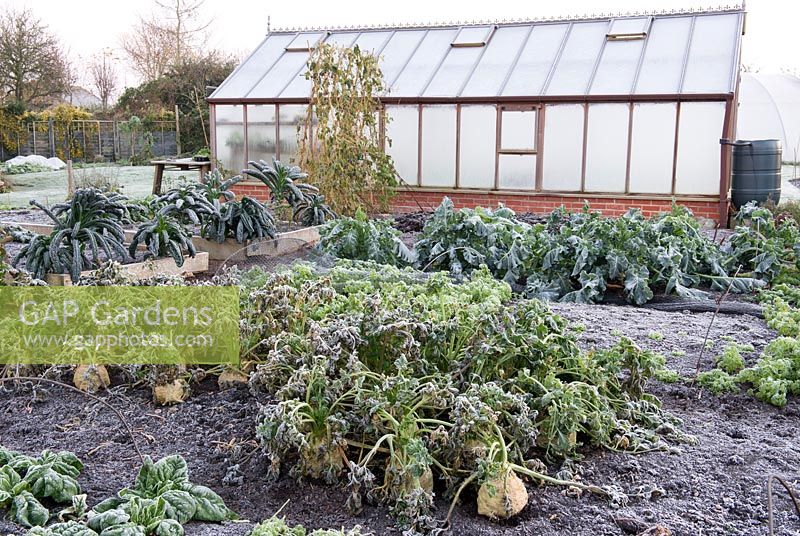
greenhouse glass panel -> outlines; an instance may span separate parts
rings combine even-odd
[[[365,32],[362,32],[356,40],[354,46],[358,46],[362,51],[374,54],[378,54],[384,45],[391,36],[392,32],[375,31],[369,31]]]
[[[215,117],[217,122],[224,122],[243,123],[243,105],[215,105]]]
[[[451,48],[450,44],[457,30],[453,29],[442,29],[440,30],[430,30],[409,62],[400,74],[392,89],[392,96],[419,96],[424,87],[445,55]]]
[[[570,27],[570,24],[547,24],[534,26],[517,62],[512,71],[502,92],[503,96],[515,96],[540,95],[548,75],[562,43]]]
[[[640,193],[671,194],[674,150],[676,113],[677,105],[673,103],[635,103],[633,113],[630,176],[630,193]]]
[[[739,14],[734,14],[713,16],[698,16],[695,23],[683,87],[683,93],[724,93],[732,91],[731,83],[732,79],[731,72],[734,62],[734,55],[736,51],[736,34],[739,29]]]
[[[324,40],[324,44],[329,44],[338,46],[343,47],[348,47],[352,46],[358,37],[360,32],[343,32],[341,33],[333,33]]]
[[[222,98],[237,98],[247,94],[266,73],[284,52],[286,45],[294,38],[294,34],[271,34],[262,44],[220,87],[212,96]]]
[[[692,17],[674,17],[654,20],[649,33],[642,65],[635,90],[635,94],[659,94],[664,93],[673,94],[678,92],[683,68],[684,59],[691,28]]]
[[[274,125],[275,121],[275,105],[270,104],[268,105],[247,105],[247,123],[270,123]]]
[[[676,170],[676,194],[718,194],[720,181],[720,147],[719,140],[722,136],[725,111],[725,102],[683,102],[680,112]]]
[[[584,118],[584,106],[579,104],[570,104],[566,105],[547,105],[545,109],[544,134],[544,145],[542,150],[543,166],[543,189],[555,191],[579,191],[581,187]]]
[[[387,86],[395,80],[426,34],[426,30],[404,31],[397,30],[386,45],[381,53],[382,58],[380,64]]]
[[[303,77],[306,63],[310,56],[309,52],[286,52],[275,64],[266,75],[250,92],[247,96],[249,98],[277,98],[286,85],[294,82],[296,78]],[[309,96],[309,93],[302,96]]]
[[[322,32],[303,32],[305,33],[300,33],[284,48],[288,51],[308,51],[314,48],[319,41],[326,35]]]
[[[453,105],[423,106],[422,129],[422,169],[421,186],[455,187],[456,135],[456,107]]]
[[[312,82],[305,77],[308,68],[301,67],[299,74],[293,77],[289,85],[280,93],[279,97],[284,98],[290,98],[309,97],[311,93]],[[351,32],[345,33],[333,34],[323,41],[326,44],[336,45],[346,47],[350,46],[357,37],[359,33]],[[309,52],[308,57],[311,57]]]
[[[501,154],[499,157],[499,168],[498,172],[500,189],[520,189],[531,190],[535,189],[536,155],[523,155]]]
[[[609,22],[576,23],[573,25],[562,53],[554,69],[552,78],[546,91],[546,95],[582,95],[586,93],[594,67],[606,38]]]
[[[537,112],[534,110],[526,111],[502,110],[501,135],[501,150],[535,150],[536,146],[536,120]]]
[[[307,108],[305,105],[279,105],[280,137],[280,160],[285,163],[292,163],[296,165],[299,157],[299,151],[298,138],[306,118]]]
[[[257,161],[262,160],[271,165],[273,160],[276,156],[276,131],[274,125],[270,126],[263,124],[256,124],[248,123],[247,127],[248,137],[248,152],[247,157],[248,161],[254,160]]]
[[[475,188],[490,189],[494,188],[496,139],[496,130],[497,110],[495,106],[472,105],[462,105],[461,109],[460,168],[459,186],[465,188]]]
[[[245,164],[244,137],[244,129],[242,124],[218,124],[216,126],[216,155],[222,167],[233,171],[237,173],[242,169]]]
[[[451,48],[442,64],[437,71],[427,88],[425,89],[424,96],[456,96],[468,77],[484,49],[481,47],[462,47],[460,48]]]
[[[247,145],[248,149],[247,160],[263,160],[271,164],[272,159],[276,156],[275,105],[247,105],[247,128],[248,138]]]
[[[629,104],[593,104],[589,106],[586,158],[586,166],[584,191],[599,192],[625,192],[627,158],[629,113]]]
[[[495,32],[487,46],[485,51],[463,91],[461,96],[497,96],[515,58],[530,30],[528,27],[523,26],[499,27]]]
[[[637,40],[623,40],[607,41],[597,71],[590,90],[590,94],[599,95],[626,95],[631,93],[637,68],[645,42],[642,38]]]
[[[386,106],[386,113],[389,118],[386,127],[387,146],[386,151],[393,159],[396,170],[401,178],[409,184],[416,185],[418,181],[418,156],[419,112],[418,106]]]

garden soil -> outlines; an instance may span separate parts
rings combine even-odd
[[[474,495],[464,496],[453,517],[451,535],[580,535],[671,534],[675,536],[767,535],[767,476],[779,474],[795,484],[800,476],[800,401],[794,399],[783,409],[767,406],[745,394],[717,397],[685,384],[664,384],[653,381],[647,389],[662,399],[665,409],[684,420],[684,431],[697,437],[697,445],[679,445],[678,450],[637,455],[585,449],[580,467],[583,481],[604,485],[616,484],[633,497],[626,506],[612,506],[606,500],[586,494],[576,498],[560,488],[527,483],[531,501],[518,517],[498,524],[478,516]],[[307,481],[297,482],[285,476],[276,482],[266,480],[266,463],[257,450],[254,433],[258,403],[244,386],[220,392],[210,378],[196,384],[190,400],[170,408],[155,408],[146,389],[118,387],[103,395],[124,413],[143,452],[155,458],[176,453],[187,458],[193,481],[213,487],[242,518],[256,523],[279,510],[292,523],[301,523],[310,528],[348,528],[358,524],[377,535],[396,534],[386,508],[372,505],[356,518],[347,515],[345,489]],[[139,462],[128,436],[112,413],[78,394],[43,385],[33,390],[26,385],[0,391],[0,444],[32,454],[46,448],[74,450],[87,467],[79,480],[92,505],[133,481]],[[581,330],[580,341],[586,349],[611,346],[622,333],[644,347],[665,353],[669,366],[684,375],[693,375],[713,313],[673,313],[622,306],[588,306],[555,303],[554,309]],[[707,370],[730,336],[740,343],[752,343],[758,351],[775,336],[758,318],[741,315],[719,315],[714,321],[700,366]],[[776,490],[775,535],[800,535],[800,521],[783,490]],[[188,536],[245,536],[253,526],[250,521],[218,525],[193,523],[186,525]],[[19,528],[0,520],[0,534],[23,534]],[[448,505],[444,498],[437,500],[437,515],[444,519]],[[656,531],[659,524],[671,532]]]

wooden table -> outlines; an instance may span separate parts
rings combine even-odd
[[[183,158],[185,159],[163,160],[154,160],[149,163],[155,167],[152,193],[156,195],[160,194],[162,185],[163,175],[165,170],[175,170],[188,171],[198,170],[200,181],[203,182],[206,173],[210,172],[211,168],[211,161],[196,161],[191,158]]]

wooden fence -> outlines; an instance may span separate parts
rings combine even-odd
[[[35,154],[47,157],[57,156],[65,160],[89,162],[112,162],[159,157],[176,156],[179,152],[180,140],[173,121],[158,121],[147,124],[147,128],[142,125],[132,126],[129,122],[109,120],[77,120],[72,122],[68,128],[61,128],[52,121],[36,121],[26,125],[26,132],[16,138],[16,146],[4,147],[0,143],[0,159],[5,160],[17,155],[25,156]]]

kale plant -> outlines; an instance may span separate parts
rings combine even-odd
[[[343,217],[327,223],[320,228],[320,240],[317,245],[317,250],[334,256],[338,258],[356,260],[372,260],[379,263],[397,266],[405,266],[413,264],[416,258],[414,252],[406,246],[400,238],[401,233],[393,228],[390,220],[377,220],[369,219],[365,213],[359,209],[353,218]]]
[[[129,253],[131,257],[135,257],[137,249],[141,243],[146,246],[145,259],[155,258],[172,257],[178,267],[183,266],[185,250],[191,258],[195,256],[196,252],[191,235],[181,223],[169,216],[159,213],[153,220],[143,223],[138,229],[129,246]]]
[[[23,247],[12,263],[14,267],[24,258],[25,268],[39,280],[49,273],[69,273],[73,283],[79,279],[81,271],[91,269],[102,261],[101,252],[108,259],[126,260],[126,251],[123,245],[124,239],[124,231],[120,223],[127,212],[124,197],[117,194],[106,194],[96,189],[79,189],[68,202],[54,205],[49,209],[32,199],[31,204],[42,210],[52,221],[55,227],[50,235],[37,235]]]
[[[279,211],[284,206],[291,208],[292,219],[304,225],[320,225],[329,219],[334,218],[335,214],[325,202],[324,198],[316,187],[303,181],[309,176],[298,167],[287,165],[274,158],[272,166],[263,161],[252,161],[248,163],[253,169],[242,170],[244,174],[260,181],[269,188],[271,201]]]
[[[229,237],[235,238],[239,244],[249,240],[267,238],[275,238],[277,234],[277,229],[272,215],[264,204],[255,199],[245,196],[239,201],[233,200],[217,206],[217,212],[206,220],[201,228],[201,234],[204,238],[222,243]]]

